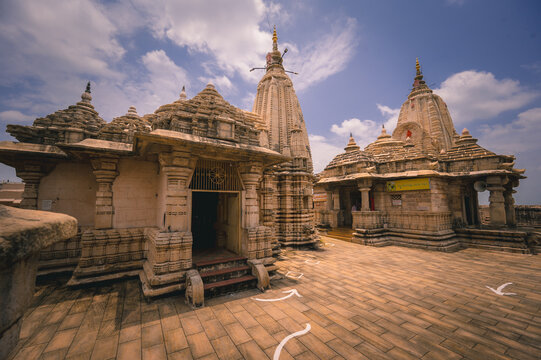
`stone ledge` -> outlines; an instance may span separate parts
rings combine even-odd
[[[26,258],[61,240],[75,236],[77,233],[77,220],[70,216],[62,214],[43,211],[31,210],[26,210],[0,205],[0,268],[6,268],[16,262]]]

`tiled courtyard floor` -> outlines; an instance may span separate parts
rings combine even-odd
[[[449,254],[396,247],[372,248],[326,238],[327,244],[324,251],[286,251],[284,260],[279,262],[280,272],[295,278],[303,274],[298,280],[287,278],[273,282],[273,289],[263,294],[255,290],[209,300],[206,307],[193,311],[185,305],[183,297],[178,295],[147,302],[143,300],[138,281],[132,280],[103,286],[73,290],[52,284],[38,286],[33,305],[26,313],[15,359],[138,359],[217,359],[273,359],[280,342],[290,334],[303,330],[310,324],[310,330],[288,340],[279,355],[283,359],[541,359],[541,255],[535,256],[481,251],[472,249]],[[513,283],[502,290],[517,295],[499,296],[485,286],[496,288],[507,282]],[[295,288],[302,297],[294,295],[282,300],[262,302],[253,298],[276,299],[292,294],[283,292]]]

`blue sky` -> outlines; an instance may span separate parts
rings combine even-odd
[[[88,80],[92,81],[93,105],[106,121],[126,113],[129,105],[136,105],[139,114],[151,113],[160,105],[176,100],[183,84],[190,98],[211,81],[228,102],[245,109],[251,109],[261,71],[248,72],[251,67],[263,66],[266,52],[271,50],[271,28],[276,23],[280,49],[290,49],[284,59],[285,68],[300,73],[292,76],[310,135],[315,168],[320,171],[346,144],[350,130],[362,147],[375,139],[384,123],[389,130],[394,128],[399,109],[413,83],[415,58],[419,57],[427,83],[447,102],[458,133],[466,126],[481,145],[495,152],[517,155],[516,168],[526,168],[527,180],[522,180],[515,200],[521,204],[541,204],[541,160],[541,1],[458,0],[366,1],[273,1],[251,0],[220,1],[138,0],[102,1],[93,0],[49,1],[4,0],[0,4],[0,140],[13,140],[4,130],[7,123],[31,124],[34,119],[76,103]],[[0,179],[16,180],[13,169],[0,164]]]

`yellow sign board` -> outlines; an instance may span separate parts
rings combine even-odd
[[[386,190],[389,192],[407,191],[414,190],[426,190],[430,189],[430,185],[429,178],[417,178],[413,179],[406,179],[390,181],[386,181]]]

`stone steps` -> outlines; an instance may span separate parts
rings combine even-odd
[[[355,230],[348,228],[335,228],[327,231],[327,235],[326,236],[345,241],[351,242],[352,240],[353,234]]]
[[[194,266],[198,271],[202,279],[206,298],[250,288],[254,287],[258,279],[251,274],[251,268],[247,263],[247,258],[240,256],[232,256],[234,257],[221,258],[195,262]]]

